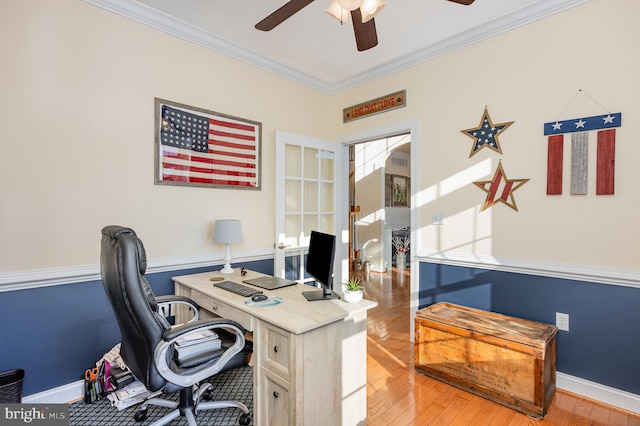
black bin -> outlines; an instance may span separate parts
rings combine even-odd
[[[0,373],[0,403],[22,403],[22,386],[25,373],[23,369],[16,369]]]

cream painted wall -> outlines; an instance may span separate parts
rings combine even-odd
[[[639,177],[637,163],[640,151],[633,128],[640,118],[640,80],[637,76],[640,60],[637,51],[640,29],[635,21],[640,14],[640,3],[636,0],[595,0],[580,6],[333,97],[332,117],[337,137],[412,119],[420,120],[419,166],[419,194],[421,235],[418,249],[425,253],[437,251],[445,253],[634,269],[638,269],[637,240],[640,229],[637,213],[640,203],[636,187]],[[547,141],[543,133],[543,122],[607,113],[599,104],[614,112],[623,112],[623,125],[617,130],[615,196],[595,196],[595,134],[590,137],[589,195],[570,196],[568,168],[570,139],[565,138],[565,170],[563,196],[546,196]],[[471,182],[491,179],[500,159],[509,179],[530,178],[529,182],[514,192],[519,212],[501,204],[479,213],[486,194]],[[402,89],[407,89],[407,107],[346,124],[341,123],[341,108]],[[479,125],[485,105],[494,123],[516,121],[500,137],[503,156],[485,148],[469,159],[472,140],[459,131]],[[446,213],[446,225],[437,227],[430,225],[433,210]],[[597,103],[581,93],[570,103],[580,89],[589,94]]]
[[[116,223],[134,227],[146,243],[151,259],[221,254],[222,248],[208,241],[215,218],[237,218],[243,221],[245,241],[233,250],[269,249],[273,242],[273,150],[275,129],[322,138],[329,138],[414,119],[420,122],[419,182],[411,182],[419,188],[421,238],[417,250],[514,258],[637,269],[635,241],[640,225],[635,217],[639,204],[634,186],[638,178],[635,163],[640,154],[632,129],[640,114],[637,45],[640,30],[634,21],[640,11],[638,0],[597,0],[377,81],[331,97],[193,45],[82,2],[72,0],[13,2],[9,12],[1,15],[0,66],[0,142],[5,156],[0,172],[0,272],[7,272],[98,264],[100,227]],[[153,97],[158,97],[263,122],[262,192],[161,186],[153,185]],[[590,170],[590,195],[568,196],[568,175],[563,196],[546,196],[546,139],[542,134],[542,124],[557,118],[580,88],[614,112],[624,112],[623,127],[617,130],[616,195],[593,196],[595,170]],[[501,204],[479,213],[484,193],[471,182],[490,179],[500,158],[508,177],[532,179],[514,193],[519,213]],[[486,104],[494,122],[516,121],[501,137],[503,156],[484,150],[469,159],[471,141],[459,131],[477,125]],[[342,108],[401,89],[407,89],[407,107],[342,125]],[[606,112],[585,96],[578,96],[559,119]],[[435,228],[430,225],[433,210],[446,213],[446,225]],[[590,152],[591,164],[595,164],[595,152]]]
[[[77,0],[33,0],[8,4],[0,18],[3,35],[0,39],[0,90],[0,143],[3,155],[0,170],[0,272],[32,270],[99,264],[100,228],[111,223],[132,226],[145,242],[150,259],[216,255],[220,257],[224,248],[209,241],[215,218],[240,218],[244,231],[244,243],[234,245],[233,251],[271,249],[273,244],[274,178],[274,140],[276,128],[321,138],[329,138],[330,97],[242,63],[230,59]],[[154,186],[154,96],[262,122],[262,191]]]

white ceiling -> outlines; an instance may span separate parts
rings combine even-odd
[[[590,0],[476,0],[470,7],[443,0],[386,0],[386,6],[375,19],[379,45],[362,53],[357,51],[351,23],[343,25],[324,12],[332,0],[316,0],[270,32],[255,30],[254,25],[284,4],[288,0],[83,0],[95,5],[200,45],[330,94],[336,93],[382,77],[457,49],[573,7]]]

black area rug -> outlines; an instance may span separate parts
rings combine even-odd
[[[94,403],[88,405],[81,401],[69,405],[69,426],[143,426],[148,425],[166,415],[170,410],[166,408],[149,405],[146,419],[139,423],[134,420],[134,414],[138,411],[140,404],[119,411],[111,405],[108,399],[104,398]],[[212,394],[214,400],[234,400],[242,402],[249,408],[251,417],[253,424],[253,369],[249,366],[224,371],[213,377],[210,381],[213,386]],[[226,408],[212,410],[198,411],[195,421],[200,425],[238,425],[238,419],[243,412],[237,408]],[[171,421],[170,426],[177,426],[188,425],[185,417],[180,417]],[[179,394],[175,393],[170,399],[177,400]]]

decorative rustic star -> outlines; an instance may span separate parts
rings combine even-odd
[[[471,157],[481,149],[487,147],[496,151],[502,155],[502,151],[497,136],[515,122],[508,122],[496,124],[493,124],[489,115],[487,108],[485,108],[483,116],[478,127],[460,131],[475,141],[474,145],[472,147],[469,157]]]
[[[500,161],[491,181],[486,181],[472,182],[488,194],[480,211],[482,211],[490,207],[499,202],[503,203],[515,210],[518,211],[515,200],[512,193],[531,179],[507,179],[506,175],[504,172],[501,161]]]

